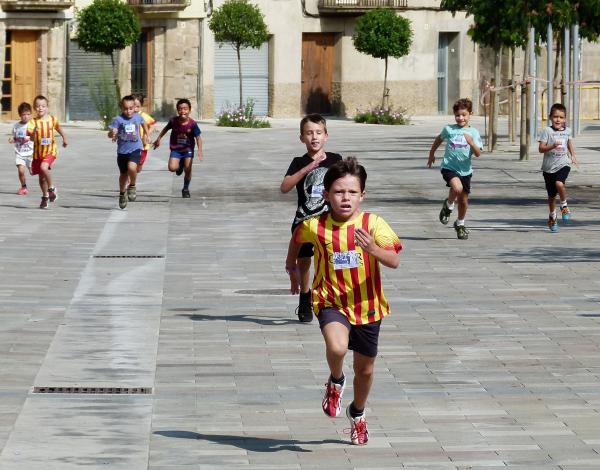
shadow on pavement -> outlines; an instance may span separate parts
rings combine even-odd
[[[282,318],[266,317],[249,314],[225,315],[209,315],[197,314],[185,315],[181,314],[180,316],[187,317],[193,321],[213,321],[218,320],[223,321],[242,322],[253,323],[266,326],[276,326],[294,324],[300,324],[299,320]]]
[[[501,258],[510,258],[510,260],[504,260],[504,262],[517,263],[521,262],[526,263],[571,263],[594,262],[600,262],[600,250],[591,248],[574,247],[572,246],[567,248],[563,247],[549,247],[545,248],[539,247],[534,247],[521,251],[514,250],[494,255]]]
[[[300,452],[312,452],[312,450],[304,449],[301,445],[340,444],[348,444],[341,440],[328,439],[328,440],[303,441],[291,439],[283,439],[263,438],[247,436],[235,436],[212,434],[200,434],[195,432],[185,431],[155,431],[154,434],[166,437],[173,438],[197,440],[205,440],[224,445],[229,445],[253,452],[277,452],[281,451]]]

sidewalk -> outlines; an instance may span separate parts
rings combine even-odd
[[[467,223],[471,231],[467,241],[457,240],[451,225],[443,226],[436,219],[446,190],[438,170],[425,167],[431,142],[449,117],[415,118],[410,126],[382,127],[331,120],[328,150],[358,157],[369,173],[364,208],[382,215],[399,234],[404,245],[399,270],[383,270],[385,290],[393,312],[383,323],[375,381],[367,409],[371,441],[361,449],[348,444],[346,418],[326,418],[320,407],[327,370],[318,324],[298,324],[294,314],[297,298],[287,294],[288,280],[283,268],[296,194],[281,195],[277,189],[292,157],[303,153],[295,120],[276,121],[271,130],[228,129],[202,124],[206,161],[195,163],[190,200],[180,198],[182,180],[166,171],[166,150],[152,151],[139,179],[138,200],[123,211],[117,208],[116,148],[103,133],[88,126],[66,126],[71,146],[62,151],[54,170],[59,198],[50,211],[40,210],[37,182],[29,177],[30,196],[16,196],[18,185],[10,144],[0,143],[4,159],[0,212],[0,470],[143,469],[268,469],[597,470],[600,466],[600,282],[598,276],[600,229],[600,125],[591,123],[575,141],[581,172],[572,171],[568,185],[573,221],[553,235],[546,228],[547,209],[539,153],[523,163],[505,146],[493,155],[485,153],[474,163],[473,192]],[[68,393],[44,393],[54,386]],[[72,393],[94,388],[96,393]],[[0,134],[11,128],[1,123]],[[351,400],[351,385],[344,396]]]

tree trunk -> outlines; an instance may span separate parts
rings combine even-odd
[[[556,45],[554,69],[554,80],[556,83],[560,67],[560,62],[562,51],[562,44],[561,31],[559,30],[556,41]],[[556,97],[556,92],[553,86],[551,97],[552,101],[551,102],[552,104],[557,102]],[[561,82],[563,80],[561,77]]]
[[[521,86],[521,93],[520,140],[520,160],[528,160],[529,156],[529,149],[527,143],[527,132],[529,115],[528,111],[529,107],[527,104],[529,100],[528,85],[524,82],[528,76],[529,62],[529,46],[525,50],[524,59],[523,82]]]
[[[493,151],[497,148],[498,128],[499,100],[499,93],[496,91],[492,91],[492,107],[490,133],[491,136],[489,150]],[[494,83],[494,88],[499,88],[501,85],[501,72],[502,46],[500,46],[495,52]]]
[[[110,54],[112,69],[114,86],[115,86],[116,95],[116,99],[120,101],[121,97],[120,87],[119,84],[117,67],[115,61],[114,57],[114,53]]]
[[[238,63],[239,85],[239,107],[241,108],[243,105],[243,98],[242,77],[242,68],[241,61],[240,46],[236,46],[237,59]]]
[[[510,142],[515,143],[516,112],[516,95],[514,86],[515,82],[515,48],[513,47],[509,49],[509,62],[508,60],[509,69],[508,74],[510,82],[510,88],[508,89],[509,93],[508,95],[509,97],[508,101],[509,105],[509,115],[508,119],[509,129],[509,134]]]
[[[387,97],[388,99],[387,82],[388,62],[388,58],[386,55],[385,60],[385,67],[384,80],[384,84],[382,100],[382,109],[387,109]]]

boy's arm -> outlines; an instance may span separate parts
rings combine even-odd
[[[427,167],[431,168],[433,164],[435,161],[435,151],[436,151],[443,141],[440,134],[434,140],[431,147],[427,164]]]
[[[539,153],[545,153],[550,151],[558,147],[560,143],[556,142],[552,143],[552,144],[540,141],[539,144],[539,148],[538,146]]]
[[[480,157],[481,153],[481,148],[475,142],[473,138],[469,133],[465,132],[464,135],[465,140],[470,147],[473,153],[476,157]]]
[[[355,236],[357,244],[366,252],[377,259],[380,263],[389,268],[396,269],[400,263],[400,259],[399,255],[396,251],[383,248],[376,244],[375,240],[372,234],[361,228],[355,228]]]
[[[66,135],[62,129],[59,123],[57,121],[55,128],[56,132],[61,136],[63,142],[62,146],[65,147],[67,147],[68,143]]]
[[[577,167],[578,165],[578,160],[577,160],[573,144],[572,145],[572,140],[570,137],[567,142],[567,147],[568,151],[571,156],[572,161]]]
[[[290,278],[290,292],[293,294],[298,294],[300,291],[300,278],[299,269],[297,265],[297,260],[301,245],[295,242],[294,238],[296,231],[295,231],[291,238],[289,244],[287,256],[285,266],[286,271]]]
[[[327,158],[325,153],[324,154],[292,175],[286,175],[281,183],[280,188],[281,193],[287,193],[293,189],[302,179],[304,177],[313,170],[318,167],[321,162]]]
[[[201,160],[203,159],[203,153],[202,140],[200,135],[199,135],[195,137],[196,143],[196,145],[198,149],[197,156],[198,154],[198,159]]]
[[[144,121],[141,125],[144,131],[144,134],[142,138],[142,142],[145,144],[148,144],[150,135],[149,136],[150,130],[150,129],[147,123]]]
[[[167,124],[161,131],[156,139],[153,144],[153,149],[155,149],[159,147],[160,145],[160,141],[164,135],[165,135],[169,128],[169,127]]]

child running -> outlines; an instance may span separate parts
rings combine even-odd
[[[17,192],[18,195],[28,195],[28,190],[26,180],[26,168],[31,175],[31,167],[34,148],[34,143],[27,131],[29,122],[32,116],[32,109],[29,103],[23,102],[17,107],[20,120],[13,127],[12,135],[9,139],[9,142],[14,144],[15,156],[15,161],[21,186]]]
[[[543,154],[542,168],[548,199],[549,212],[548,225],[551,232],[558,232],[555,198],[558,193],[560,199],[562,221],[566,223],[570,218],[571,214],[567,202],[566,180],[570,172],[570,163],[578,164],[571,136],[571,129],[566,126],[566,107],[558,102],[551,106],[550,117],[551,125],[546,127],[542,130],[539,140],[539,152]]]
[[[136,187],[137,173],[143,147],[144,141],[149,134],[149,129],[143,118],[135,111],[135,99],[132,95],[128,95],[121,98],[120,105],[122,114],[118,116],[114,117],[109,127],[108,137],[117,143],[117,162],[120,174],[119,179],[119,208],[125,209],[129,201],[133,202],[137,199]],[[142,138],[142,128],[144,133]]]
[[[465,225],[465,221],[468,205],[468,197],[470,193],[471,179],[473,170],[471,163],[472,155],[480,157],[483,146],[479,132],[469,124],[472,114],[472,101],[464,97],[453,104],[453,111],[456,124],[445,126],[442,131],[435,139],[430,150],[427,166],[431,168],[435,161],[435,152],[443,141],[447,141],[441,170],[442,176],[449,188],[448,198],[444,200],[439,216],[440,223],[446,225],[457,201],[458,205],[458,219],[453,223],[458,239],[467,240],[469,232]]]
[[[191,111],[191,102],[187,99],[179,99],[176,104],[178,116],[172,117],[160,133],[153,145],[154,150],[160,146],[160,141],[167,131],[171,130],[170,139],[170,155],[168,163],[168,171],[175,172],[178,176],[184,173],[184,181],[182,191],[182,198],[190,198],[189,186],[192,178],[192,164],[194,156],[194,144],[196,144],[198,151],[198,159],[202,160],[203,156],[201,131],[198,125],[189,115]]]
[[[144,120],[148,127],[149,131],[149,135],[145,141],[143,149],[141,153],[140,159],[140,163],[138,164],[137,173],[141,172],[146,159],[148,151],[150,147],[150,142],[153,130],[156,124],[156,120],[150,115],[142,110],[144,103],[144,96],[141,94],[134,94],[134,102],[135,112],[139,114]],[[139,129],[142,133],[142,139],[144,136],[143,131],[143,127]]]
[[[34,144],[33,160],[31,167],[31,175],[38,175],[42,196],[40,206],[41,209],[47,209],[50,202],[54,202],[57,198],[57,192],[56,188],[53,184],[51,171],[52,166],[58,155],[57,147],[55,137],[55,131],[61,136],[63,147],[67,147],[68,144],[66,136],[55,116],[49,114],[48,103],[48,99],[41,95],[37,95],[34,100],[33,105],[36,112],[36,118],[29,121],[28,128],[28,135],[33,138]]]
[[[337,162],[343,160],[339,154],[324,151],[325,145],[328,139],[326,121],[320,114],[309,114],[300,121],[300,140],[306,147],[307,152],[302,156],[293,159],[281,184],[280,189],[281,193],[287,193],[295,187],[297,191],[297,209],[292,225],[292,231],[305,220],[311,217],[319,215],[328,210],[327,202],[323,199],[323,179],[327,169]],[[310,264],[314,251],[312,243],[306,243],[301,247],[298,258],[298,265],[300,272],[300,282],[299,305],[296,310],[300,322],[312,322],[313,314],[310,286]]]
[[[364,411],[373,379],[381,320],[390,313],[389,305],[383,293],[379,264],[396,269],[399,264],[399,253],[402,248],[399,238],[384,220],[377,215],[361,211],[360,206],[365,194],[366,171],[352,156],[333,165],[324,176],[324,196],[330,207],[330,211],[304,221],[298,225],[291,238],[286,263],[286,270],[290,277],[292,294],[299,293],[300,277],[298,254],[303,244],[312,243],[315,248],[315,275],[313,283],[313,303],[325,342],[327,362],[330,370],[330,375],[321,407],[328,416],[337,417],[341,410],[341,400],[346,381],[343,369],[344,358],[349,348],[353,350],[354,398],[345,411],[351,425],[351,440],[353,444],[362,445],[367,443],[369,435]]]

